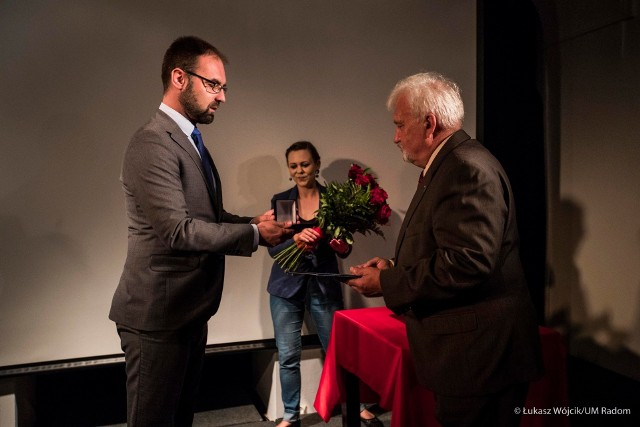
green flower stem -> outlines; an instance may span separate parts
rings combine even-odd
[[[300,259],[305,251],[297,246],[294,242],[293,244],[284,249],[274,256],[275,260],[281,268],[285,271],[296,271],[300,263]]]

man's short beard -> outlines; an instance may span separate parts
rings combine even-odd
[[[403,161],[409,163],[413,164],[413,162],[406,151],[401,147],[399,147],[400,150],[402,155]]]
[[[190,79],[187,89],[179,95],[179,100],[184,110],[187,117],[192,121],[198,124],[211,124],[214,120],[215,115],[208,112],[208,107],[203,111],[198,107],[192,85],[192,80]]]

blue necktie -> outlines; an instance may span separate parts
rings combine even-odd
[[[215,181],[213,178],[213,170],[209,157],[208,151],[204,145],[202,137],[200,131],[195,127],[191,135],[192,138],[195,143],[197,149],[200,154],[202,165],[206,176],[211,184],[214,191],[216,190]]]

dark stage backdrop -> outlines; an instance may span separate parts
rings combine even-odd
[[[165,49],[178,35],[195,34],[207,39],[228,55],[228,101],[218,112],[215,124],[203,128],[204,138],[215,158],[223,180],[226,210],[252,216],[268,209],[272,194],[290,187],[284,161],[284,149],[299,138],[314,141],[322,156],[321,181],[344,180],[351,161],[371,168],[388,192],[394,213],[385,240],[377,237],[359,238],[345,268],[376,254],[391,255],[396,233],[414,189],[416,168],[404,163],[392,142],[393,126],[384,103],[396,80],[420,71],[438,70],[460,82],[467,108],[466,131],[476,135],[476,1],[418,0],[393,1],[345,0],[141,1],[31,0],[0,2],[0,130],[0,367],[108,355],[121,354],[114,325],[107,317],[112,295],[118,281],[126,251],[126,222],[119,176],[122,153],[132,133],[153,115],[161,99],[160,65]],[[265,287],[272,261],[262,247],[251,259],[228,257],[226,286],[220,311],[210,322],[210,344],[268,339],[273,336]],[[381,299],[364,301],[346,292],[350,306],[380,305]]]

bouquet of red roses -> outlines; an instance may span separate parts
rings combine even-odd
[[[348,174],[348,181],[341,183],[331,183],[326,186],[326,191],[320,196],[320,206],[316,214],[319,226],[313,229],[324,238],[346,242],[349,246],[354,243],[353,234],[357,232],[364,234],[373,233],[383,236],[380,226],[387,224],[392,211],[387,202],[388,195],[384,189],[378,185],[375,177],[356,164],[352,164]],[[300,247],[294,243],[277,254],[273,257],[279,265],[286,271],[295,271],[299,265],[303,254],[312,249]]]

